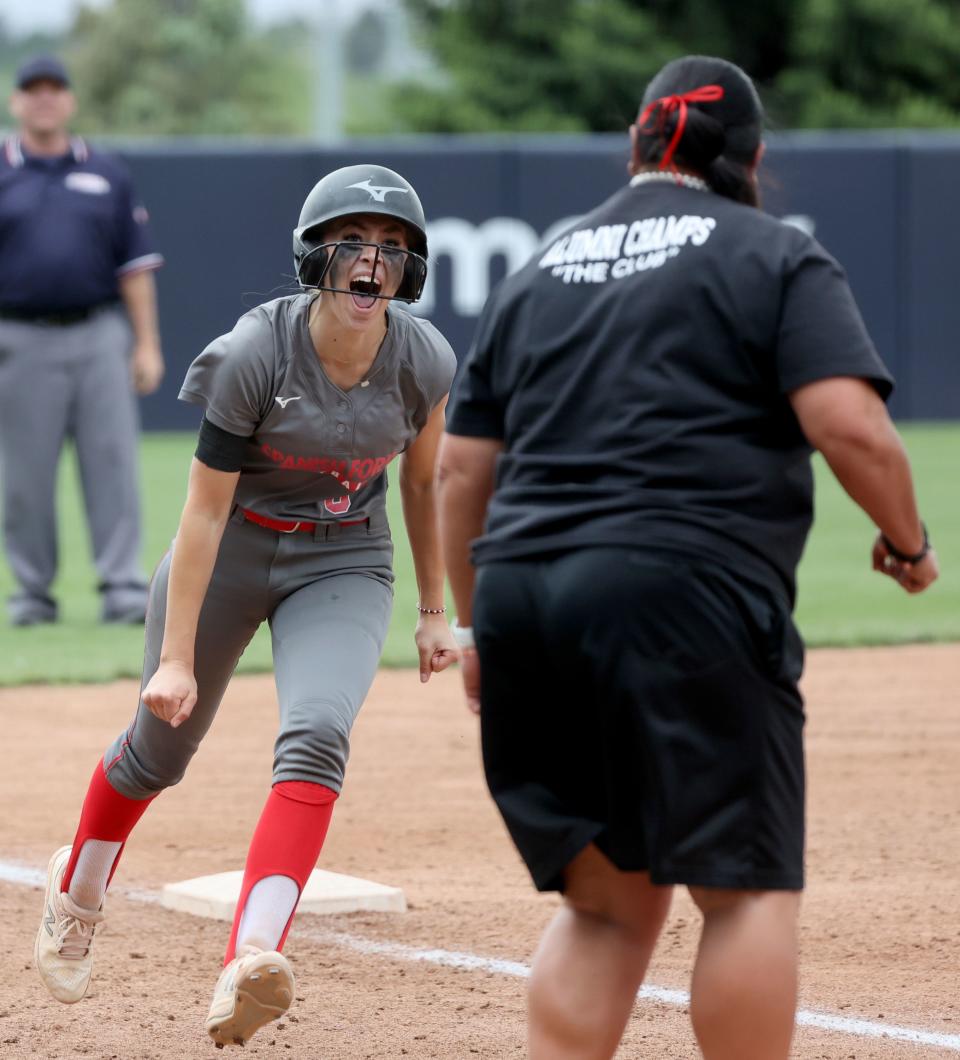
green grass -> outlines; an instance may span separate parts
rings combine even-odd
[[[942,576],[928,592],[913,596],[904,593],[892,580],[870,571],[870,549],[875,533],[871,521],[850,501],[818,455],[815,459],[816,483],[816,519],[799,572],[798,624],[809,646],[848,646],[912,642],[960,640],[960,424],[927,424],[900,427],[914,470],[920,509],[937,551]]]
[[[931,592],[913,598],[868,569],[872,527],[817,459],[817,519],[800,572],[798,621],[809,645],[853,645],[960,639],[960,424],[908,426],[902,429],[914,465],[922,511],[936,545],[944,575]],[[54,588],[62,606],[60,624],[21,630],[0,624],[0,685],[40,682],[96,681],[139,676],[143,649],[143,629],[102,626],[97,622],[98,602],[72,452],[68,452],[61,470],[60,505],[61,572]],[[189,434],[154,434],[145,436],[141,452],[145,514],[145,561],[151,568],[167,548],[176,527],[185,492],[186,473],[195,438]],[[417,594],[399,508],[398,489],[390,489],[391,521],[395,531],[397,580],[394,616],[384,655],[385,666],[408,666],[416,663],[412,637]],[[264,626],[241,660],[241,673],[271,669],[269,634]],[[13,587],[10,573],[0,555],[0,595],[6,597]]]

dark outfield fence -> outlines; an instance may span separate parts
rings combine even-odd
[[[521,266],[552,227],[582,213],[625,182],[626,137],[477,139],[441,138],[350,143],[334,151],[304,145],[206,145],[180,141],[121,147],[150,211],[156,240],[168,263],[159,275],[162,331],[170,369],[162,390],[142,403],[145,426],[154,430],[196,425],[198,410],[175,401],[188,362],[247,308],[293,289],[290,235],[306,192],[323,173],[343,165],[375,161],[398,170],[417,187],[430,219],[431,275],[423,308],[462,355],[468,347],[475,320],[492,286],[509,270]],[[955,199],[960,180],[960,137],[929,135],[783,134],[770,138],[766,167],[765,207],[809,229],[844,264],[873,337],[899,383],[891,408],[901,418],[960,418],[960,212]]]

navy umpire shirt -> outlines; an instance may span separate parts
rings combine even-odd
[[[70,153],[59,157],[35,157],[26,153],[18,136],[10,136],[0,151],[0,311],[39,316],[85,310],[120,299],[118,280],[124,273],[158,267],[163,259],[151,246],[145,208],[137,201],[129,173],[119,160],[91,150],[81,138],[72,138]]]
[[[852,376],[869,380],[885,398],[893,384],[866,331],[841,267],[812,237],[757,210],[713,194],[669,183],[627,186],[558,237],[493,293],[481,317],[474,344],[454,384],[447,420],[448,433],[504,440],[485,533],[474,546],[475,562],[527,557],[592,545],[626,545],[709,557],[795,598],[795,573],[813,517],[812,454],[787,397],[793,389],[827,377]]]

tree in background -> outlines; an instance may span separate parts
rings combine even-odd
[[[398,132],[395,117],[384,104],[395,80],[433,62],[408,43],[407,21],[401,6],[361,10],[339,0],[307,0],[300,18],[259,30],[247,22],[245,0],[110,0],[107,6],[82,9],[68,33],[13,37],[6,29],[0,12],[0,75],[12,86],[15,67],[30,54],[53,51],[69,63],[81,105],[76,126],[80,132],[126,136],[190,135],[317,136],[317,103],[322,87],[325,58],[334,50],[337,71],[342,77],[337,133],[345,135],[379,135]]]
[[[685,53],[719,54],[743,66],[757,81],[774,128],[939,127],[960,125],[960,0],[584,0],[406,0],[395,7],[356,12],[342,36],[344,132],[350,134],[621,131],[635,117],[642,87],[665,61]],[[81,101],[80,131],[121,135],[309,135],[314,127],[312,65],[317,66],[326,0],[306,0],[305,19],[255,33],[246,19],[244,0],[112,0],[107,6],[82,10],[71,33],[61,41],[48,36],[13,40],[0,24],[0,76],[11,82],[16,64],[33,51],[57,51],[70,62]],[[408,46],[404,10],[430,60]]]
[[[420,27],[424,44],[435,55],[444,76],[437,84],[408,84],[396,97],[395,107],[401,121],[412,130],[449,132],[622,130],[635,116],[642,87],[666,60],[687,53],[718,54],[743,66],[756,79],[774,124],[780,127],[852,127],[943,126],[960,124],[960,5],[954,0],[767,0],[763,4],[729,0],[406,0],[407,8]]]
[[[807,127],[943,127],[960,125],[960,7],[955,0],[803,0],[803,16],[798,19],[792,46],[792,62],[779,76],[776,87],[780,106],[793,125]]]
[[[57,51],[61,42],[55,34],[36,32],[23,36],[14,36],[0,11],[0,100],[6,99],[13,87],[16,70],[25,59],[37,54]],[[4,125],[2,110],[0,110],[0,128]]]
[[[305,57],[298,44],[301,36],[292,25],[255,36],[248,24],[243,0],[115,0],[104,8],[81,8],[65,51],[81,100],[77,126],[80,131],[118,135],[266,135],[303,133],[309,126],[309,82]]]
[[[636,113],[638,68],[645,63],[653,69],[676,51],[676,43],[657,34],[655,18],[625,0],[592,3],[574,0],[407,0],[407,8],[423,28],[424,43],[433,52],[445,77],[438,85],[409,84],[396,96],[395,107],[406,125],[422,131],[451,132],[517,130],[554,132],[620,128]]]

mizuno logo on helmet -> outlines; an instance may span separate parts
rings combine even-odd
[[[371,178],[367,178],[365,181],[352,184],[346,187],[361,189],[368,192],[373,201],[382,202],[386,202],[386,195],[391,192],[395,192],[403,194],[408,194],[409,190],[405,188],[390,186],[376,186],[371,184]]]

